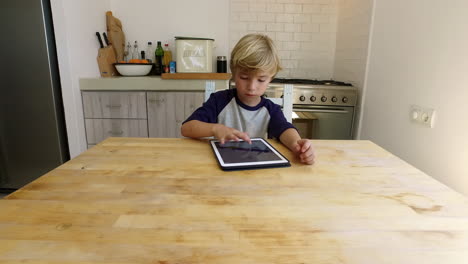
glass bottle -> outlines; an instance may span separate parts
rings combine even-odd
[[[134,46],[132,57],[132,59],[140,59],[140,55],[138,47],[138,45],[137,41],[135,41]]]
[[[157,47],[155,51],[155,73],[156,75],[160,75],[164,72],[163,69],[163,63],[162,58],[163,60],[164,51],[161,45],[161,41],[158,41],[157,43]]]
[[[167,42],[164,46],[163,64],[163,68],[165,73],[169,73],[169,66],[171,60],[172,62],[172,53],[169,48],[169,44]]]
[[[126,47],[126,49],[124,53],[124,59],[127,63],[132,57],[132,47],[130,43],[129,41]]]
[[[153,63],[154,62],[154,58],[155,52],[154,53],[152,42],[148,42],[147,45],[146,54],[145,52],[146,56],[146,60],[147,59],[149,63]]]

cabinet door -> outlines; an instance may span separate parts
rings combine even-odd
[[[82,92],[84,115],[85,118],[131,118],[146,119],[147,116],[146,111],[146,92],[119,92],[111,91],[107,92],[87,91]]]
[[[96,144],[105,139],[109,137],[148,137],[147,120],[127,119],[85,119],[87,143],[90,145]]]
[[[181,137],[180,129],[183,121],[197,108],[203,104],[204,94],[201,90],[200,92],[147,92],[148,108],[148,128],[150,137],[168,137],[172,138],[176,137],[180,138]]]

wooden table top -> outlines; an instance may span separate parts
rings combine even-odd
[[[188,139],[110,138],[0,201],[0,263],[150,263],[155,264],[234,263],[381,264],[398,263],[451,264],[468,263],[468,200],[464,197],[369,141],[313,141],[317,152],[316,164],[312,166],[299,164],[282,145],[272,142],[292,163],[293,167],[232,172],[221,171],[207,142]]]

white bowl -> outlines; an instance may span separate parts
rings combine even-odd
[[[116,63],[114,64],[118,72],[123,76],[144,76],[150,73],[151,70],[153,66],[153,64],[138,63]]]

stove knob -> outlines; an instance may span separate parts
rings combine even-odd
[[[348,101],[348,98],[346,96],[342,98],[342,102],[345,103],[349,102]]]
[[[299,98],[300,101],[305,101],[306,97],[305,99],[305,96],[301,95]]]
[[[316,97],[315,96],[311,96],[310,99],[313,103],[314,102],[316,101]]]
[[[327,97],[326,96],[322,96],[321,99],[322,102],[326,102],[327,101]]]
[[[337,97],[335,96],[333,96],[331,100],[333,102],[337,102]]]

